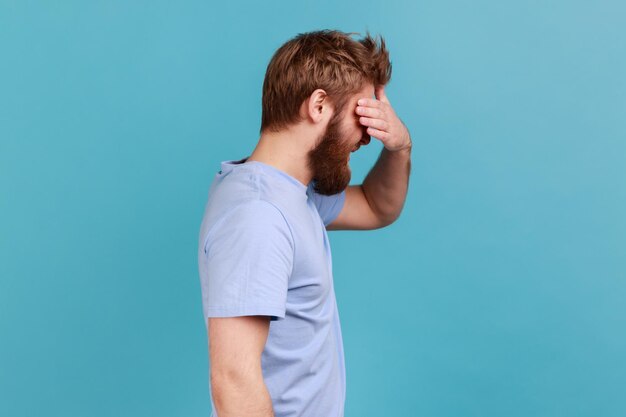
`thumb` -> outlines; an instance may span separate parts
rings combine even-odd
[[[377,99],[384,102],[389,103],[389,101],[384,91],[384,85],[380,85],[375,87],[375,95]]]

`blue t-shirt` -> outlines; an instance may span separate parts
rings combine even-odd
[[[345,202],[345,191],[329,196],[315,193],[312,182],[306,186],[295,178],[272,166],[258,161],[223,161],[211,185],[200,230],[198,256],[205,326],[208,317],[225,317],[255,315],[271,316],[268,338],[261,357],[263,377],[271,397],[276,417],[342,417],[344,413],[345,393],[345,362],[340,324],[333,284],[331,249],[325,227],[337,217]],[[212,397],[213,417],[217,417]]]

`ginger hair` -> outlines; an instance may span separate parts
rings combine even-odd
[[[299,112],[302,104],[316,89],[321,88],[326,92],[335,111],[341,112],[348,98],[364,87],[367,82],[375,86],[386,85],[391,77],[392,67],[384,39],[380,36],[380,44],[368,33],[360,40],[353,39],[350,35],[358,35],[358,32],[344,32],[328,29],[298,34],[278,48],[268,64],[263,85],[262,100],[262,116],[260,132],[267,130],[276,132],[284,128],[302,121]]]

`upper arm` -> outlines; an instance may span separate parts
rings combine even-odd
[[[269,316],[284,319],[286,311],[288,284],[293,267],[294,243],[289,226],[282,214],[273,204],[263,200],[254,200],[234,207],[211,227],[207,234],[201,260],[206,267],[201,276],[203,302],[205,317]]]
[[[261,370],[261,355],[268,337],[270,318],[266,316],[239,316],[235,317],[208,317],[209,348],[211,379],[216,380],[226,378],[231,381],[235,381],[239,378],[246,377],[258,377]]]
[[[342,209],[337,216],[326,228],[328,230],[369,230],[381,228],[386,226],[390,223],[384,221],[384,220],[374,212],[365,195],[361,184],[357,185],[351,185],[346,188],[345,201]]]

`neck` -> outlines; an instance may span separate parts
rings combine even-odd
[[[303,185],[307,186],[312,178],[312,173],[308,166],[308,152],[312,147],[314,142],[310,132],[305,132],[300,129],[290,129],[278,132],[263,133],[260,137],[258,142],[253,152],[247,159],[262,162],[272,166],[286,173],[300,181]]]

